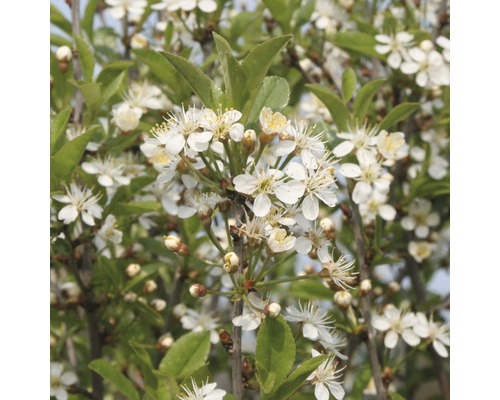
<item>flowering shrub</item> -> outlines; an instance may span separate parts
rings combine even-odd
[[[79,0],[71,0],[68,18],[51,4],[51,23],[61,32],[51,35],[51,395],[56,398],[199,399],[361,399],[372,394],[378,399],[401,399],[423,391],[425,381],[438,379],[440,391],[433,394],[449,399],[447,313],[449,298],[428,290],[429,281],[449,264],[449,67],[448,10],[439,2],[385,2],[370,9],[353,1],[267,0],[250,2],[202,0],[197,1],[89,0],[81,16]]]

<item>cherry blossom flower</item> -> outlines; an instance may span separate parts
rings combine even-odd
[[[432,211],[432,204],[429,200],[422,198],[417,198],[412,201],[408,209],[408,215],[401,219],[401,226],[408,231],[415,231],[416,238],[425,239],[430,234],[430,228],[438,226],[440,222],[440,218],[438,213]]]
[[[237,143],[242,141],[244,133],[244,126],[240,123],[236,122],[241,119],[242,113],[236,110],[226,110],[223,114],[220,109],[217,115],[212,109],[205,109],[202,113],[200,120],[201,127],[204,128],[204,133],[208,133],[212,135],[214,141],[219,141],[223,142],[228,140],[230,138]]]
[[[426,40],[421,43],[419,47],[414,47],[408,51],[409,57],[409,61],[404,61],[401,65],[401,71],[404,73],[409,75],[416,74],[416,82],[419,87],[427,87],[435,85],[449,85],[449,69],[446,67],[443,56],[433,49],[432,42]]]
[[[433,246],[432,244],[426,241],[410,241],[408,245],[408,250],[410,254],[418,263],[422,263],[426,259],[432,254]]]
[[[87,162],[82,163],[82,169],[86,172],[93,175],[98,175],[98,181],[102,186],[107,187],[122,185],[128,185],[131,179],[123,175],[123,166],[117,163],[115,159],[109,156],[102,159],[99,157]]]
[[[115,228],[116,226],[116,217],[110,214],[105,219],[104,223],[96,234],[94,241],[97,250],[101,251],[105,249],[108,243],[116,245],[121,243],[122,239],[123,233]],[[112,253],[108,252],[103,252],[103,255],[110,257]]]
[[[376,190],[371,192],[371,193],[366,202],[359,204],[359,210],[365,224],[369,224],[370,222],[374,221],[377,215],[386,221],[393,221],[397,215],[396,210],[391,204],[386,204],[388,199],[387,195]]]
[[[333,152],[336,157],[343,157],[352,152],[359,156],[363,156],[364,159],[375,156],[376,151],[376,147],[378,139],[377,134],[379,130],[375,127],[370,127],[366,125],[351,128],[348,132],[341,132],[336,134],[338,138],[345,139],[333,149]]]
[[[407,48],[411,47],[414,36],[406,32],[399,32],[394,35],[389,36],[384,34],[379,34],[375,36],[375,39],[382,44],[375,45],[375,50],[380,54],[389,54],[387,61],[390,67],[397,70],[400,66],[403,59],[407,58]]]
[[[220,389],[216,389],[217,383],[208,383],[208,377],[205,384],[200,387],[198,387],[194,379],[191,377],[191,383],[192,389],[188,388],[187,386],[181,385],[181,387],[185,393],[177,396],[179,400],[222,400],[225,395],[226,395],[226,391]]]
[[[314,341],[318,340],[321,330],[326,335],[328,334],[328,330],[333,327],[333,321],[330,320],[327,313],[321,310],[317,304],[310,302],[304,306],[299,301],[298,308],[294,306],[288,306],[286,310],[288,314],[285,318],[287,321],[300,323],[304,337]]]
[[[420,342],[420,340],[413,329],[413,327],[417,321],[416,315],[412,312],[405,313],[404,311],[398,309],[392,305],[388,305],[385,310],[384,314],[381,316],[373,316],[372,320],[372,324],[374,328],[380,331],[386,332],[384,343],[387,348],[391,349],[395,348],[398,342],[398,341],[400,335],[406,343],[411,346],[417,346]]]
[[[289,235],[285,229],[276,228],[271,231],[267,241],[267,245],[273,253],[278,253],[286,251],[293,249],[296,241],[296,238],[291,235]]]
[[[110,7],[108,10],[112,18],[117,19],[121,19],[127,14],[138,17],[142,15],[147,5],[147,0],[104,0]]]
[[[333,261],[333,256],[331,261],[321,263],[325,272],[321,274],[323,280],[327,285],[334,284],[339,287],[347,291],[353,288],[349,285],[353,283],[353,277],[351,271],[354,267],[355,260],[348,260],[343,254],[335,261]]]
[[[155,4],[151,6],[152,9],[157,10],[163,10],[165,9],[170,12],[174,12],[180,9],[180,10],[188,12],[193,10],[197,8],[204,12],[209,13],[214,12],[217,8],[217,4],[215,0],[163,0],[159,3]]]
[[[307,379],[315,386],[314,390],[314,394],[317,400],[328,400],[330,397],[330,393],[336,400],[342,400],[346,394],[341,384],[343,382],[338,382],[341,370],[336,370],[336,364],[334,364],[334,356],[324,361]],[[312,356],[315,357],[322,355],[316,350],[312,348]]]
[[[91,190],[85,187],[81,190],[73,181],[69,187],[65,186],[66,195],[57,195],[51,196],[57,201],[68,204],[59,211],[58,216],[58,220],[63,220],[64,224],[68,224],[76,220],[79,214],[81,213],[83,221],[90,226],[94,226],[95,224],[94,218],[100,219],[102,214],[102,207],[98,204],[99,196],[94,196]]]
[[[210,331],[210,340],[212,344],[217,344],[220,340],[217,330],[218,324],[219,319],[213,317],[210,313],[204,312],[198,312],[192,309],[187,309],[181,319],[183,329],[190,330],[194,332]]]
[[[63,364],[56,362],[52,362],[50,365],[50,396],[54,396],[58,400],[67,400],[68,396],[67,390],[66,388],[76,383],[77,381],[77,377],[75,373],[70,371],[63,372]]]
[[[134,107],[129,104],[125,102],[114,106],[111,112],[112,114],[112,121],[121,131],[125,132],[129,132],[135,129],[139,125],[140,119],[143,114],[143,110],[138,107]]]
[[[450,339],[448,330],[446,326],[438,322],[434,322],[432,316],[428,321],[423,313],[419,312],[416,315],[417,321],[414,327],[416,334],[422,338],[429,338],[430,342],[432,342],[433,347],[438,354],[443,358],[447,358],[449,354],[447,349],[446,349],[445,345],[450,346]]]

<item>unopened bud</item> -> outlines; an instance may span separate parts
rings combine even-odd
[[[334,295],[333,300],[334,298],[334,302],[342,308],[344,308],[344,309],[348,307],[352,304],[352,296],[349,292],[345,291],[337,291]]]
[[[377,98],[374,104],[375,108],[378,112],[381,112],[386,110],[386,103],[384,99],[382,98]]]
[[[320,220],[320,225],[323,229],[324,233],[328,240],[335,240],[335,227],[334,223],[331,218],[324,218]]]
[[[139,264],[135,264],[129,264],[125,270],[125,275],[126,273],[127,278],[132,278],[137,275],[141,272],[141,267]]]
[[[259,136],[259,140],[262,145],[265,145],[271,143],[274,139],[274,137],[278,134],[276,133],[269,133],[261,132]]]
[[[360,292],[362,296],[366,296],[371,290],[372,288],[371,281],[370,279],[366,279],[360,282]]]
[[[132,49],[138,49],[147,48],[149,44],[147,39],[143,34],[139,33],[136,33],[132,38],[130,44]]]
[[[250,129],[246,131],[245,132],[242,141],[243,151],[247,154],[251,154],[255,150],[256,144],[256,134],[254,130]]]
[[[189,291],[192,297],[198,298],[199,297],[203,297],[207,294],[207,290],[206,287],[200,284],[193,284],[189,289]]]
[[[156,348],[159,350],[166,350],[170,348],[174,342],[174,340],[170,333],[166,333],[159,337],[157,341]]]
[[[174,316],[179,319],[185,315],[187,310],[187,306],[185,304],[181,303],[179,303],[173,308],[173,312],[172,310]]]
[[[314,265],[310,264],[307,264],[304,268],[304,273],[308,275],[315,273],[315,269]]]
[[[189,254],[189,248],[183,243],[182,243],[179,248],[177,252],[177,254],[181,256],[185,256]]]
[[[155,281],[153,280],[150,280],[146,281],[143,288],[143,292],[147,294],[153,293],[157,289],[157,285]]]
[[[425,52],[430,52],[432,49],[433,51],[434,46],[431,40],[425,40],[420,43],[420,48]]]
[[[281,311],[281,306],[277,303],[273,302],[268,304],[267,304],[264,309],[264,313],[267,317],[271,318],[275,318],[279,316]]]
[[[379,286],[378,286],[374,288],[373,289],[373,296],[376,297],[380,297],[383,293],[383,289]]]
[[[125,302],[130,303],[132,303],[136,301],[138,297],[136,293],[132,292],[126,292],[123,297]]]
[[[66,46],[60,46],[56,51],[55,56],[56,60],[60,62],[64,62],[68,63],[72,58],[72,51],[70,47]]]
[[[213,209],[209,206],[205,204],[200,207],[197,213],[198,218],[199,217],[202,224],[205,228],[210,228],[212,223],[212,218]]]
[[[180,247],[182,243],[181,239],[177,236],[171,235],[167,236],[164,236],[163,239],[164,239],[164,243],[167,249],[174,252],[178,252]]]
[[[229,273],[237,271],[240,261],[238,256],[233,252],[229,252],[223,257],[224,263],[223,270]]]
[[[167,302],[165,300],[161,299],[153,299],[150,303],[150,305],[155,311],[159,312],[163,311],[166,307],[167,306]]]
[[[388,284],[388,290],[390,294],[394,294],[399,292],[401,288],[400,284],[398,282],[394,281],[393,281]]]

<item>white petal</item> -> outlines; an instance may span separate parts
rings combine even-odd
[[[402,72],[405,74],[409,74],[408,75],[416,73],[419,69],[419,65],[417,63],[411,62],[405,61],[407,62],[403,62],[400,67]]]
[[[124,7],[112,7],[114,8],[109,8],[108,11],[111,17],[115,19],[120,19],[124,17],[125,15],[125,11]]]
[[[185,144],[185,140],[182,134],[173,134],[175,135],[168,136],[165,140],[165,147],[168,152],[174,154],[178,154],[183,148]]]
[[[295,150],[296,144],[294,141],[284,140],[283,141],[279,141],[274,148],[274,155],[279,156],[283,156],[287,155],[291,153]]]
[[[340,172],[342,175],[348,178],[355,178],[361,176],[362,171],[358,165],[353,163],[346,163],[341,165]]]
[[[296,162],[292,162],[288,164],[288,165],[285,169],[286,174],[293,178],[294,179],[298,180],[302,180],[306,179],[307,175],[307,172],[304,166]]]
[[[346,141],[342,142],[333,149],[333,152],[336,157],[342,157],[350,153],[354,148],[354,144],[350,141]]]
[[[375,35],[375,38],[378,42],[388,44],[391,42],[391,37],[387,36],[389,35],[382,34],[379,34]]]
[[[402,336],[404,340],[408,345],[413,346],[417,346],[420,342],[420,338],[415,334],[413,330],[408,329],[403,331]]]
[[[113,185],[113,180],[110,176],[106,175],[100,175],[98,178],[98,183],[105,187],[109,187]]]
[[[253,207],[253,211],[255,215],[259,217],[263,217],[265,216],[269,213],[271,206],[271,201],[268,196],[268,195],[264,193],[260,193],[255,199]]]
[[[387,60],[388,64],[394,69],[398,69],[400,67],[402,60],[402,58],[399,52],[392,52],[389,56]]]
[[[202,11],[208,13],[214,12],[217,8],[217,5],[215,1],[211,0],[200,0],[198,3],[198,8]]]
[[[419,238],[423,239],[427,237],[429,234],[429,227],[424,225],[420,225],[416,227],[415,231],[415,235]]]
[[[368,199],[372,191],[372,189],[371,185],[365,182],[357,182],[353,191],[353,200],[356,204],[365,203]]]
[[[312,247],[312,242],[308,239],[304,237],[298,237],[295,243],[295,250],[300,254],[307,254],[311,251]]]
[[[188,218],[192,216],[196,213],[196,210],[194,208],[186,206],[180,206],[177,213],[178,217],[184,219]]]
[[[334,207],[335,206],[337,202],[337,198],[335,194],[335,193],[328,191],[320,191],[316,193],[316,196],[321,200],[328,206],[330,207]]]
[[[86,162],[83,162],[81,166],[84,171],[90,174],[96,174],[99,172],[97,168],[96,168],[94,164]]]
[[[389,329],[390,328],[390,324],[387,318],[379,316],[373,316],[372,321],[372,326],[376,328],[377,330],[381,331],[385,331]]]
[[[384,343],[387,348],[392,349],[397,345],[398,340],[398,336],[395,332],[391,330],[392,331],[388,331],[384,339]]]
[[[303,336],[314,341],[314,340],[318,339],[319,334],[318,333],[318,329],[313,325],[309,323],[305,323],[303,327]]]
[[[446,358],[448,357],[448,351],[444,345],[439,341],[438,340],[434,340],[433,342],[433,346],[436,351],[441,357]]]
[[[390,52],[391,50],[391,46],[387,45],[375,45],[375,50],[380,54],[386,54]]]
[[[427,73],[423,72],[419,72],[417,75],[416,80],[417,85],[421,86],[419,87],[424,87],[426,86],[428,81],[428,77]]]
[[[247,194],[251,194],[257,189],[258,183],[256,178],[251,175],[247,174],[243,175],[240,175],[236,176],[233,180],[233,182],[235,186],[235,190],[241,193]]]
[[[61,383],[66,386],[70,386],[76,383],[77,381],[77,377],[75,373],[70,371],[63,373],[61,377]]]
[[[402,228],[408,231],[414,230],[416,226],[416,222],[414,218],[409,216],[405,216],[400,221]]]
[[[275,194],[278,198],[278,199],[287,204],[293,205],[298,202],[299,198],[303,196],[306,186],[305,184],[301,182],[296,180],[291,181],[286,183],[278,186],[275,190]]]
[[[70,203],[71,201],[67,195],[54,195],[51,197],[58,201],[64,203]]]
[[[309,194],[309,195],[305,197],[303,202],[302,205],[303,215],[304,213],[305,218],[311,221],[315,220],[318,216],[319,212],[319,203],[317,199],[313,194]]]
[[[325,386],[322,382],[320,382],[315,385],[315,389],[314,393],[317,400],[328,400],[329,398],[329,392]]]
[[[83,211],[82,214],[82,219],[86,224],[90,226],[94,226],[95,224],[94,219],[91,214],[85,211]]]
[[[78,211],[74,205],[70,204],[61,209],[58,214],[58,219],[60,220],[64,220],[64,224],[68,224],[76,219],[78,215]]]
[[[382,204],[384,205],[380,205],[378,210],[381,217],[382,218],[387,221],[393,221],[396,215],[396,211],[394,207],[390,205],[386,204]]]
[[[334,382],[329,385],[330,392],[337,400],[341,400],[344,398],[345,394],[345,392],[343,388],[340,383]]]
[[[54,362],[50,364],[50,374],[52,377],[59,378],[61,375],[63,371],[63,366],[62,364],[57,362]]]

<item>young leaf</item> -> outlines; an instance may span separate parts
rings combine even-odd
[[[205,365],[210,349],[210,331],[203,331],[201,332],[191,332],[184,335],[174,343],[160,363],[159,370],[168,374],[179,380],[181,380],[197,369]]]
[[[321,355],[321,356],[313,357],[305,361],[298,366],[289,376],[277,389],[274,394],[274,398],[284,400],[290,397],[305,381],[314,370],[324,361],[329,357]]]
[[[126,83],[126,71],[123,71],[110,83],[102,93],[101,102],[105,103],[113,97]]]
[[[68,181],[72,174],[75,168],[78,164],[93,133],[89,131],[66,143],[59,149],[55,155],[51,157],[51,169],[57,177],[65,181]]]
[[[261,88],[254,103],[248,119],[249,122],[257,121],[260,113],[263,107],[268,107],[274,110],[284,108],[288,103],[290,95],[290,88],[287,80],[281,77],[272,76],[265,77]]]
[[[344,131],[348,129],[348,123],[350,119],[350,115],[349,111],[343,101],[333,91],[326,88],[319,84],[306,84],[306,87],[310,89],[325,105],[329,111],[331,115],[334,122],[341,131]]]
[[[159,211],[161,207],[159,203],[155,201],[137,201],[139,202],[121,203],[117,203],[114,208],[114,214],[117,216],[122,216],[139,215],[150,212]]]
[[[248,99],[243,110],[242,124],[246,123],[256,97],[259,91],[264,78],[271,65],[274,58],[292,37],[292,35],[287,35],[283,36],[279,36],[268,40],[252,49],[245,58],[241,65],[247,79]]]
[[[353,115],[359,120],[363,120],[366,114],[371,103],[373,97],[381,86],[385,83],[386,79],[377,79],[366,84],[359,90],[357,95],[353,103]]]
[[[280,385],[286,378],[295,360],[295,342],[290,328],[283,317],[281,315],[274,319],[266,318],[259,329],[255,353],[256,365],[257,363],[264,368],[257,369],[261,380],[266,385],[272,380],[271,388],[273,389]],[[274,378],[271,374],[275,374]]]
[[[333,39],[333,43],[337,46],[346,50],[351,50],[362,54],[368,56],[374,57],[385,60],[386,56],[378,53],[375,49],[375,47],[378,43],[375,38],[371,35],[366,33],[355,31],[350,31],[348,32],[341,32],[336,34]]]
[[[53,155],[60,147],[64,141],[65,134],[66,130],[66,126],[69,120],[70,114],[71,116],[72,106],[67,106],[52,120],[50,130],[51,137],[50,142],[51,155]]]
[[[386,130],[390,128],[400,121],[404,120],[408,117],[420,107],[420,103],[401,103],[392,109],[385,117],[380,124],[380,130]]]
[[[83,19],[82,17],[81,24],[83,30],[84,30],[91,41],[93,40],[93,26],[94,18],[98,2],[98,0],[88,0],[88,3],[85,9]]]
[[[222,69],[226,91],[228,95],[229,105],[239,110],[242,105],[242,101],[245,97],[246,83],[246,78],[242,68],[238,60],[233,56],[231,48],[228,42],[221,36],[214,32],[213,33],[214,40],[217,48],[217,52]]]
[[[52,23],[69,35],[71,36],[72,34],[72,25],[57,8],[51,2],[50,7],[50,22]]]
[[[355,71],[351,68],[346,68],[342,76],[342,95],[345,103],[349,102],[353,95],[356,87],[357,81]]]
[[[202,102],[207,107],[218,108],[219,104],[212,104],[212,99],[216,98],[213,93],[217,93],[218,86],[206,75],[202,71],[187,60],[171,53],[164,52],[160,52],[168,61],[181,75],[186,81],[192,89],[198,96]]]
[[[95,66],[94,56],[90,45],[85,38],[81,35],[75,35],[74,39],[78,53],[78,57],[80,61],[82,69],[83,76],[86,81],[90,82],[93,80],[94,64]]]
[[[120,371],[120,370],[101,359],[98,359],[91,362],[88,367],[95,372],[111,383],[112,383],[115,388],[127,398],[133,400],[139,400],[140,398],[139,393],[135,389],[131,381],[124,376]]]

